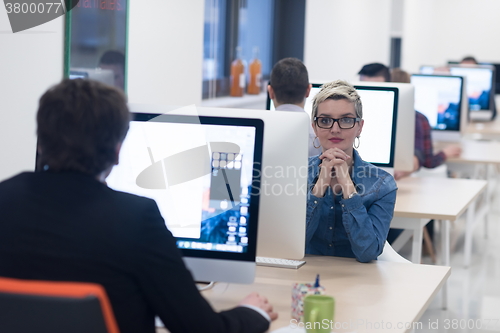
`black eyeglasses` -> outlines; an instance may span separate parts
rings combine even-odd
[[[315,121],[318,127],[325,129],[331,129],[336,121],[337,122],[338,122],[339,127],[342,129],[350,129],[354,127],[355,123],[360,121],[361,119],[362,118],[345,117],[338,119],[327,117],[314,117],[314,121]]]

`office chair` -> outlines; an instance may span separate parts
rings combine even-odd
[[[72,282],[56,282],[32,280],[23,280],[0,277],[0,333],[22,333],[26,332],[49,333],[86,333],[90,332],[97,333],[119,333],[112,309],[104,289],[99,284]]]
[[[405,263],[410,263],[412,262],[408,260],[403,257],[397,252],[393,249],[391,245],[386,241],[385,242],[383,252],[378,256],[377,260],[384,261],[396,262]]]

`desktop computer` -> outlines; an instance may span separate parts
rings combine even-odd
[[[363,107],[363,117],[365,121],[361,137],[362,144],[357,150],[364,160],[390,171],[394,168],[403,171],[411,171],[413,167],[413,157],[415,116],[413,106],[413,85],[398,83],[360,82],[354,84],[360,96]],[[306,100],[304,107],[307,114],[311,116],[313,98],[321,88],[321,84],[314,83],[309,96]],[[273,103],[268,96],[267,109],[275,110]]]
[[[468,118],[472,121],[490,121],[496,112],[495,99],[495,67],[491,65],[466,65],[452,64],[446,67],[421,66],[420,71],[421,74],[436,74],[457,76],[461,76],[465,78],[466,93],[468,97],[468,109],[469,107]]]
[[[113,189],[151,198],[156,201],[167,226],[176,239],[178,248],[183,252],[185,262],[197,281],[219,281],[245,283],[253,282],[255,271],[255,262],[259,208],[259,189],[262,158],[263,122],[257,119],[150,113],[133,113],[129,131],[122,145],[119,162],[107,178],[107,185]]]
[[[464,76],[466,79],[466,89],[468,98],[469,110],[469,119],[472,121],[488,121],[492,119],[494,112],[495,105],[494,101],[495,89],[495,69],[493,66],[483,65],[450,65],[450,71],[451,75],[458,76]]]
[[[425,115],[429,121],[432,131],[433,138],[438,141],[454,142],[459,141],[466,122],[467,108],[467,98],[465,92],[464,78],[460,76],[436,75],[414,74],[411,77],[411,82],[415,87],[415,109]]]
[[[191,106],[184,107],[131,104],[130,109],[135,113],[179,115],[188,115],[200,117],[209,117],[221,120],[227,118],[257,120],[263,122],[262,162],[255,161],[255,171],[260,178],[260,182],[251,188],[259,195],[258,228],[256,243],[256,256],[290,259],[302,259],[305,251],[305,223],[307,190],[308,136],[309,118],[306,114],[290,112],[272,112],[260,110],[250,110],[219,108],[207,108]],[[183,136],[172,135],[171,139],[164,142],[175,142],[170,145],[173,150],[169,156],[158,156],[153,152],[154,161],[164,160],[185,150],[206,148],[198,148],[208,144],[200,138],[194,147],[188,147],[179,138]],[[153,165],[148,149],[143,149],[141,154],[144,161],[139,173]],[[211,140],[211,145],[222,141],[226,144],[235,142],[239,144],[233,137],[234,133],[228,133],[221,138]],[[193,258],[198,257],[197,261],[206,261],[203,255],[208,252],[201,249],[191,249],[189,255]],[[194,266],[202,267],[207,271],[213,271],[217,269],[209,264],[201,266],[196,262]],[[200,135],[198,130],[188,132],[192,138]],[[121,154],[120,164],[124,163],[125,155]],[[185,243],[178,242],[178,246],[182,249]],[[217,281],[226,281],[225,279],[213,278]],[[187,242],[187,239],[178,239],[182,242]],[[186,135],[183,130],[178,135]],[[187,255],[187,251],[183,248],[183,254]],[[186,256],[186,261],[194,261]],[[232,270],[236,270],[238,266],[234,265]],[[183,192],[176,192],[180,197]],[[134,154],[131,158],[139,156]]]

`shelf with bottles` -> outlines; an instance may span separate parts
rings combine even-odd
[[[242,49],[239,45],[236,49],[236,57],[231,64],[230,79],[230,96],[235,97],[242,97],[245,93],[252,95],[259,95],[262,91],[262,64],[258,57],[259,50],[258,47],[254,47],[253,52],[253,58],[248,67],[248,86],[247,83],[246,77],[247,67],[246,62],[242,57]]]

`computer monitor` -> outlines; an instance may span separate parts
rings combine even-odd
[[[111,69],[91,68],[70,68],[69,78],[72,79],[81,78],[86,79],[90,79],[98,81],[114,87],[114,73]]]
[[[218,281],[244,283],[252,283],[254,278],[258,220],[263,138],[263,122],[259,119],[142,113],[134,113],[128,133],[122,145],[119,161],[106,180],[109,188],[155,199],[168,228],[176,238],[177,246],[182,250],[185,262],[197,281]]]
[[[451,75],[458,76],[464,76],[467,80],[467,94],[469,98],[469,109],[473,118],[472,113],[480,111],[485,111],[492,112],[494,93],[495,71],[494,66],[478,65],[453,65],[449,67]]]
[[[258,217],[257,256],[292,259],[303,259],[305,250],[305,224],[307,197],[308,142],[309,134],[308,129],[310,125],[309,118],[305,113],[295,112],[271,112],[263,110],[233,109],[229,108],[183,107],[131,104],[130,109],[135,112],[180,114],[185,115],[190,115],[194,114],[202,116],[259,119],[264,122],[264,139],[262,155],[259,213]]]
[[[469,112],[468,117],[472,120],[491,120],[495,112],[494,110],[495,106],[494,100],[495,88],[495,67],[490,65],[468,65],[450,64],[447,69],[448,73],[445,72],[446,69],[441,67],[423,66],[419,69],[422,74],[440,74],[458,76],[463,76],[466,80],[466,90],[468,98]]]
[[[357,149],[363,159],[377,166],[389,169],[394,168],[398,170],[407,171],[413,170],[413,152],[415,117],[413,107],[413,87],[409,84],[370,82],[360,82],[353,84],[361,98],[363,109],[363,117],[365,121],[361,138],[361,146]],[[304,108],[308,115],[311,116],[313,98],[321,88],[321,84],[314,83],[309,96],[306,100]],[[272,100],[268,97],[266,109],[275,110]]]
[[[499,74],[500,69],[500,65],[499,63],[491,62],[480,62],[479,65],[489,65],[494,67],[495,69],[495,94],[500,94],[500,84],[499,79],[500,81],[500,75],[497,75],[498,72]],[[451,65],[456,65],[460,64],[460,61],[448,61],[448,64]]]
[[[439,141],[459,141],[461,137],[461,131],[465,124],[467,112],[463,104],[466,103],[466,98],[463,98],[464,88],[464,78],[459,76],[436,75],[414,74],[411,77],[411,82],[415,87],[415,110],[424,114],[427,118],[433,131],[433,138]]]

